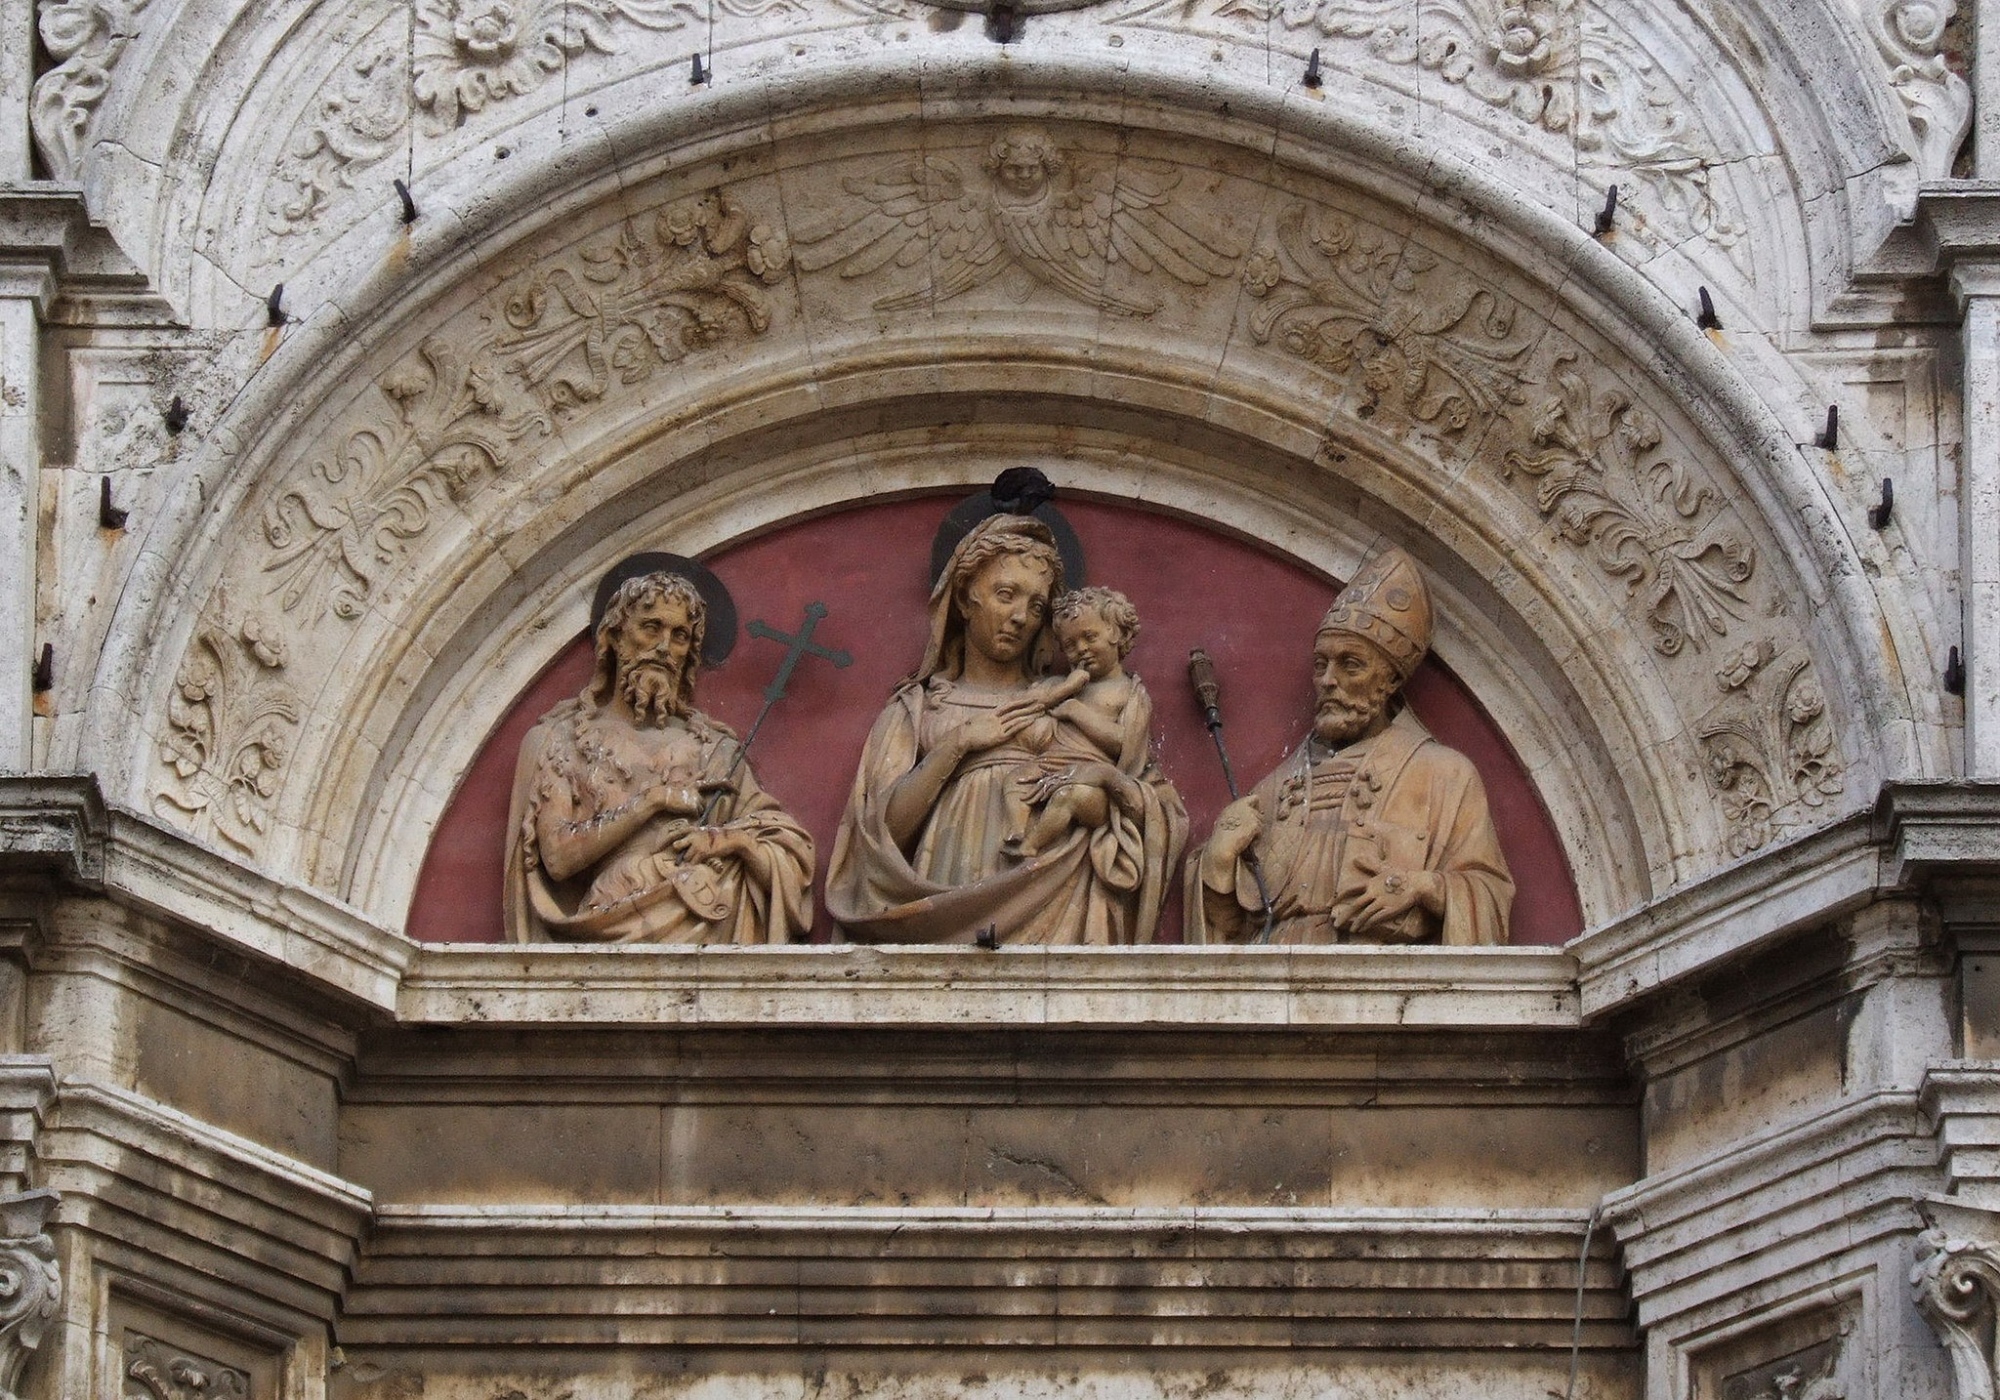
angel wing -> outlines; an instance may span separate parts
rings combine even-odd
[[[956,164],[940,157],[922,157],[842,181],[843,188],[860,201],[795,236],[795,259],[805,272],[838,265],[842,279],[862,279],[886,268],[907,269],[929,260],[927,284],[879,297],[874,304],[880,310],[900,310],[954,297],[996,276],[1007,264],[984,199],[969,190]]]
[[[1151,169],[1128,162],[1121,168],[1079,168],[1065,186],[1055,190],[1040,216],[1003,217],[1019,258],[1039,277],[1075,297],[1129,315],[1149,315],[1160,307],[1159,299],[1114,291],[1108,284],[1110,270],[1121,263],[1142,277],[1161,272],[1190,287],[1204,285],[1212,278],[1229,276],[1242,252],[1220,235],[1198,232],[1169,209],[1170,198],[1180,179],[1176,171]]]

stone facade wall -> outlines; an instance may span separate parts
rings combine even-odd
[[[131,1400],[859,1396],[1458,1396],[1758,1400],[1992,1395],[1999,1211],[2000,585],[2000,24],[1950,0],[1640,5],[1611,0],[932,4],[919,0],[0,0],[0,1025],[0,1395]],[[1082,497],[1199,523],[1329,580],[1394,542],[1432,579],[1437,653],[1518,757],[1572,873],[1584,933],[1558,948],[613,949],[420,944],[406,937],[425,853],[488,736],[583,626],[591,583],[638,548],[704,555],[860,502],[963,493],[1025,463]],[[999,169],[1010,141],[1043,152],[1035,173],[1102,242],[1052,250],[1012,223]]]

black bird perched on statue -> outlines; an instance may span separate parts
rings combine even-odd
[[[934,537],[931,565],[931,580],[940,576],[955,547],[978,522],[996,514],[1033,516],[1052,530],[1064,568],[1065,581],[1070,588],[1082,587],[1085,581],[1083,548],[1074,530],[1055,503],[1056,488],[1045,473],[1035,467],[1019,466],[1002,470],[990,486],[958,503],[941,523]]]

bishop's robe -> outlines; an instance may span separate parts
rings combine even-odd
[[[1438,942],[1455,946],[1505,944],[1514,889],[1477,773],[1469,759],[1437,742],[1406,708],[1382,732],[1331,752],[1311,739],[1257,786],[1264,824],[1252,847],[1272,899],[1275,943]],[[1262,930],[1263,916],[1256,880],[1245,862],[1238,861],[1230,890],[1213,890],[1201,878],[1199,849],[1187,861],[1186,942],[1249,942]],[[1336,905],[1361,893],[1375,871],[1433,871],[1445,877],[1443,918],[1413,907],[1387,928],[1358,934],[1337,922]]]

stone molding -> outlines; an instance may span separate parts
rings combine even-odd
[[[1913,1203],[1935,1181],[1936,1147],[1913,1092],[1885,1091],[1834,1107],[1810,1119],[1739,1141],[1687,1169],[1656,1174],[1606,1196],[1602,1216],[1619,1241],[1641,1327],[1668,1339],[1692,1334],[1720,1320],[1783,1300],[1806,1284],[1882,1266],[1884,1258],[1900,1258],[1919,1225]]]
[[[1930,783],[1900,783],[1886,786],[1877,803],[1876,822],[1884,850],[1884,880],[1899,885],[2000,875],[2000,782],[1947,781]]]
[[[289,1333],[332,1318],[375,1204],[369,1191],[163,1104],[106,1084],[65,1078],[41,1144],[42,1178],[64,1194],[63,1222],[92,1236],[91,1257],[146,1263],[134,1271],[158,1288],[266,1320],[270,1326]],[[245,1238],[262,1242],[254,1252],[238,1247]]]
[[[1411,1027],[1576,1028],[1577,1019],[1572,958],[1558,949],[1239,948],[1003,949],[971,959],[930,949],[884,949],[854,945],[758,949],[634,948],[613,953],[587,948],[484,948],[425,945],[400,985],[396,1014],[404,1025],[739,1026],[960,1026]]]
[[[2000,1062],[1968,1059],[1935,1063],[1926,1068],[1920,1091],[1920,1104],[1934,1126],[1939,1148],[1939,1168],[1946,1193],[1968,1204],[2000,1208]]]
[[[782,1016],[831,1025],[902,1015],[913,1024],[986,1017],[1016,1022],[1024,995],[1049,1023],[1394,1024],[1561,1027],[1595,1023],[1658,993],[1903,888],[1908,871],[1984,870],[1990,845],[1978,823],[1991,794],[1962,784],[1897,785],[1884,791],[1880,817],[1858,816],[1745,861],[1587,932],[1564,949],[1190,949],[957,951],[803,947],[747,950],[531,948],[418,945],[322,895],[264,874],[140,815],[104,803],[89,778],[0,778],[0,861],[16,869],[56,870],[67,881],[236,950],[273,962],[358,1003],[422,1024],[758,1024]],[[898,1009],[864,1005],[864,989]]]
[[[1578,959],[1582,1014],[1593,1021],[1710,969],[1866,904],[1884,887],[1878,831],[1866,816],[1856,816],[1758,855],[1667,894],[1627,916],[1589,930],[1568,946]]]
[[[816,1207],[384,1206],[343,1312],[343,1346],[718,1345],[757,1347],[979,1344],[982,1348],[1141,1346],[1152,1348],[1469,1347],[1568,1348],[1586,1212],[1569,1210],[1422,1210]],[[1631,1345],[1617,1265],[1600,1233],[1587,1266],[1582,1345],[1592,1351]]]
[[[413,944],[316,892],[282,882],[138,814],[107,806],[93,777],[0,775],[0,860],[17,868],[54,869],[67,881],[87,891],[102,891],[126,906],[160,916],[245,953],[300,970],[321,984],[386,1010],[395,1004],[396,987],[414,952]]]

